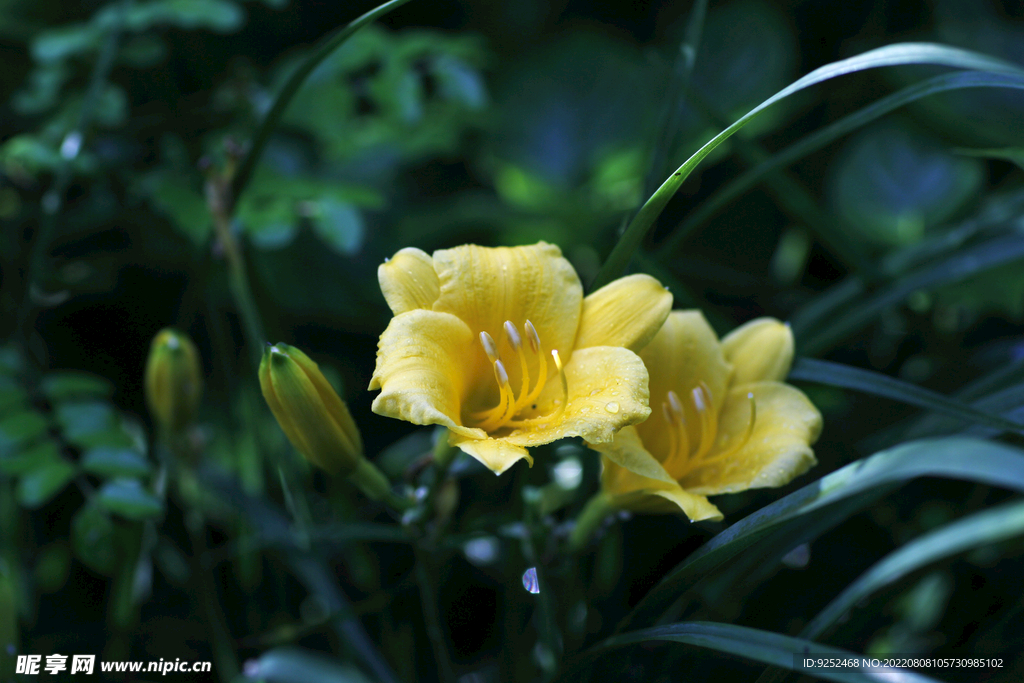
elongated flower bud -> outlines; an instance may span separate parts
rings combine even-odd
[[[181,431],[193,421],[199,408],[203,385],[201,362],[195,345],[187,335],[171,328],[165,328],[154,337],[145,369],[145,395],[149,410],[160,428],[170,434]]]
[[[301,351],[284,343],[266,348],[259,370],[259,377],[263,395],[279,424],[293,445],[306,459],[330,473],[347,475],[353,473],[363,461],[363,451],[361,437],[347,407],[327,381],[315,363]]]

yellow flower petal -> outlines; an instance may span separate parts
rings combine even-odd
[[[378,268],[378,278],[381,290],[390,308],[395,315],[414,309],[425,309],[430,310],[439,296],[440,286],[431,256],[416,248],[403,248]]]
[[[475,439],[456,432],[449,431],[449,444],[457,447],[475,458],[499,476],[520,459],[526,459],[532,467],[533,461],[526,448],[512,444],[505,440],[491,438]]]
[[[647,384],[648,378],[647,371],[639,357],[629,350],[619,347],[594,347],[575,351],[565,367],[570,400],[560,414],[554,401],[561,394],[553,389],[560,384],[556,378],[548,383],[548,387],[538,400],[538,414],[550,415],[550,419],[541,418],[528,428],[516,430],[504,438],[507,442],[521,446],[541,445],[565,437],[579,436],[589,443],[607,443],[613,440],[616,432],[622,428],[645,420],[649,415]]]
[[[648,451],[664,463],[670,452],[668,426],[660,407],[671,389],[685,402],[688,392],[704,381],[710,392],[716,409],[720,409],[725,397],[732,369],[730,364],[726,361],[716,335],[700,311],[672,311],[664,325],[640,355],[647,367],[653,370],[650,381],[650,400],[654,413],[652,418],[637,428]]]
[[[822,428],[821,414],[802,392],[791,386],[778,382],[758,382],[735,387],[730,391],[719,419],[719,439],[709,458],[741,441],[749,425],[750,409],[748,394],[753,394],[756,405],[756,419],[750,439],[731,456],[724,460],[697,467],[679,482],[687,491],[708,495],[740,491],[751,488],[783,486],[816,463],[810,444],[815,442]]]
[[[511,321],[521,329],[528,319],[533,323],[546,350],[559,349],[566,357],[573,347],[582,307],[582,287],[575,271],[556,246],[541,242],[532,246],[491,248],[469,245],[433,252],[434,268],[440,281],[440,293],[433,310],[453,314],[466,323],[475,336],[485,330],[502,344],[502,332],[505,321]],[[514,366],[507,368],[514,382],[518,375]]]
[[[606,459],[618,466],[641,476],[671,484],[677,483],[657,459],[646,450],[634,426],[627,426],[619,431],[611,443],[594,444],[590,447],[604,455]]]
[[[664,482],[646,478],[619,466],[607,458],[602,458],[602,491],[611,497],[612,505],[621,509],[650,514],[669,513],[682,510],[691,521],[720,520],[724,516],[705,496],[686,491],[676,482]]]
[[[576,348],[586,348],[596,346],[621,346],[637,352],[646,346],[662,326],[671,310],[673,297],[656,279],[648,275],[638,274],[617,279],[583,299],[583,309],[576,341]]]
[[[382,389],[371,406],[375,413],[421,425],[440,424],[471,438],[483,438],[487,435],[481,430],[464,427],[461,422],[461,408],[468,378],[472,373],[472,368],[467,368],[467,359],[475,358],[476,340],[467,325],[453,315],[423,310],[412,310],[394,317],[379,340],[376,367],[368,389]]]
[[[783,381],[788,374],[792,364],[794,353],[794,339],[790,327],[775,319],[766,317],[753,320],[732,331],[722,341],[725,357],[734,367],[733,385],[762,381]]]

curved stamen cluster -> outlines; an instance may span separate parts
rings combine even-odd
[[[488,332],[482,331],[479,336],[482,347],[492,365],[496,382],[499,388],[499,397],[497,405],[490,409],[472,414],[473,418],[480,421],[478,427],[489,432],[506,426],[518,428],[549,416],[518,421],[513,419],[525,408],[532,405],[541,393],[548,379],[548,367],[539,336],[532,322],[527,320],[524,327],[527,343],[525,347],[517,325],[508,320],[504,323],[503,328],[509,345],[518,357],[521,375],[521,380],[518,395],[511,386],[505,365],[500,356],[494,339]],[[561,379],[562,399],[556,411],[563,411],[568,398],[567,381],[558,350],[552,349],[551,354]],[[537,370],[536,382],[531,388],[530,359],[534,359]]]
[[[663,415],[668,425],[669,449],[665,464],[674,477],[681,478],[696,468],[725,460],[732,456],[748,442],[753,432],[756,419],[756,403],[752,392],[747,395],[750,405],[750,414],[747,428],[743,436],[730,446],[719,451],[709,458],[718,435],[719,415],[709,388],[702,380],[688,395],[689,402],[685,406],[676,392],[670,390],[662,406]]]

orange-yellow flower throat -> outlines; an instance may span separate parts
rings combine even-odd
[[[475,426],[487,432],[491,432],[503,427],[520,428],[532,425],[557,416],[563,411],[568,400],[568,385],[562,362],[557,348],[550,351],[560,377],[562,398],[555,401],[556,407],[552,413],[539,417],[517,420],[513,419],[528,407],[532,409],[536,407],[534,403],[546,386],[548,371],[546,359],[539,335],[531,321],[526,320],[524,327],[527,344],[525,348],[517,326],[510,321],[505,321],[503,327],[506,339],[519,361],[521,379],[518,397],[511,385],[505,365],[502,361],[493,337],[486,331],[480,332],[479,337],[482,346],[491,364],[499,390],[498,404],[487,410],[472,413],[471,417],[478,422]],[[533,359],[537,369],[537,381],[531,388],[530,363]]]

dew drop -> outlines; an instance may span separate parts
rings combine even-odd
[[[535,594],[540,592],[539,584],[535,567],[531,567],[525,571],[522,577],[523,587],[529,592]]]
[[[619,403],[613,401],[606,404],[605,408],[607,412],[613,414],[617,414],[620,409]]]

